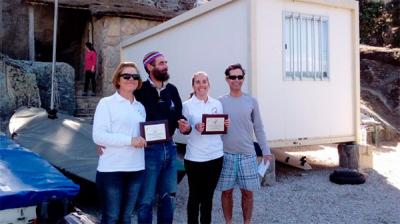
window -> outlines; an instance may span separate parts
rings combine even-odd
[[[284,39],[284,62],[285,80],[329,80],[328,48],[328,18],[320,16],[302,14],[290,12],[285,12],[283,25],[284,27],[283,35]]]

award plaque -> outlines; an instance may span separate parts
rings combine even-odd
[[[225,134],[227,133],[227,129],[224,122],[228,119],[228,115],[226,114],[203,114],[202,117],[202,121],[205,125],[204,132],[203,130],[202,134]]]
[[[160,120],[158,121],[157,121],[140,122],[140,135],[146,140],[147,144],[161,143],[170,140],[170,138],[168,128],[168,121],[166,120]]]

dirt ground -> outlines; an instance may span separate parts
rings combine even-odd
[[[268,190],[269,186],[263,189],[270,192],[291,183],[299,185],[295,180],[311,178],[314,175],[318,176],[322,173],[327,176],[334,169],[338,167],[339,161],[336,145],[327,145],[307,146],[288,149],[285,151],[290,154],[298,156],[307,156],[307,162],[314,168],[310,171],[306,171],[288,166],[282,163],[277,162],[276,166],[277,184]],[[387,184],[400,191],[400,175],[397,174],[400,169],[400,142],[382,142],[379,147],[369,145],[368,148],[373,151],[373,168],[364,172],[373,174],[371,181],[375,181],[377,174],[383,178]],[[186,216],[185,211],[186,211],[187,189],[185,178],[178,186],[177,206],[175,214],[175,219],[174,223],[180,223],[184,222]],[[90,197],[82,197],[77,201],[77,205],[84,211],[92,215],[98,219],[100,216],[97,201]],[[258,221],[257,217],[261,215],[256,209],[253,215],[256,219],[253,221]],[[221,210],[217,209],[217,217],[221,216]],[[220,200],[216,194],[214,200]],[[223,221],[217,218],[216,223]],[[215,206],[216,207],[219,205],[218,201]],[[291,223],[288,219],[286,223]],[[84,196],[89,193],[84,193]]]

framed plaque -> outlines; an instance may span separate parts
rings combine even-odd
[[[203,130],[202,134],[225,134],[227,133],[227,129],[225,126],[225,120],[228,119],[228,115],[226,114],[203,114],[202,117],[202,121],[205,125],[204,132]]]
[[[166,120],[160,120],[158,121],[157,121],[140,122],[140,135],[146,140],[147,144],[161,143],[170,140],[169,132],[168,127],[168,121]]]

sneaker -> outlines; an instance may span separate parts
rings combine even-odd
[[[85,92],[81,95],[83,96],[87,96],[88,95],[87,92]]]

